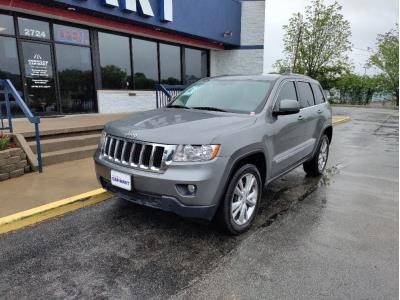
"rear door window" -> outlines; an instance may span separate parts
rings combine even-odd
[[[313,83],[312,86],[315,98],[315,104],[320,104],[325,102],[325,99],[320,86],[316,84]]]
[[[298,92],[299,96],[299,100],[300,108],[304,108],[315,105],[314,104],[314,96],[309,83],[305,82],[297,82]]]

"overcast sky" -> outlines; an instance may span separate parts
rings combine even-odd
[[[393,28],[398,21],[399,15],[399,4],[398,0],[339,0],[338,2],[343,6],[342,12],[345,18],[350,22],[352,34],[351,41],[353,45],[353,52],[349,55],[355,67],[355,71],[360,74],[364,74],[365,70],[364,65],[370,54],[366,51],[368,47],[374,47],[377,34],[386,32]],[[282,57],[283,44],[282,40],[284,33],[282,26],[287,23],[293,13],[304,12],[306,6],[312,2],[309,0],[266,0],[266,21],[265,44],[265,72],[269,72],[274,71],[273,65],[276,60]],[[366,74],[374,74],[376,71],[369,69]],[[332,3],[332,0],[326,0],[326,3]]]

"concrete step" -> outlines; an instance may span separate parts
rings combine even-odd
[[[43,153],[42,156],[43,165],[46,166],[58,163],[75,160],[86,158],[93,156],[97,148],[97,143],[96,145],[92,145],[72,148],[61,150]],[[79,170],[76,171],[79,172]]]
[[[62,137],[55,137],[41,140],[42,153],[53,152],[57,151],[64,150],[86,146],[93,146],[98,144],[101,136],[98,132],[94,134],[90,134],[74,136]],[[35,154],[37,153],[36,145],[36,141],[31,141],[27,143]]]

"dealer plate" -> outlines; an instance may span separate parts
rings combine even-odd
[[[111,184],[115,186],[126,190],[131,191],[132,187],[132,179],[131,175],[130,175],[113,170],[111,170]]]

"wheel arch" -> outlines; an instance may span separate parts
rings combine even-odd
[[[255,145],[250,145],[236,151],[231,157],[225,171],[224,182],[222,190],[220,194],[220,199],[225,192],[234,173],[242,166],[249,163],[254,164],[257,168],[259,170],[263,186],[267,182],[267,178],[268,160],[267,155],[261,144]]]

